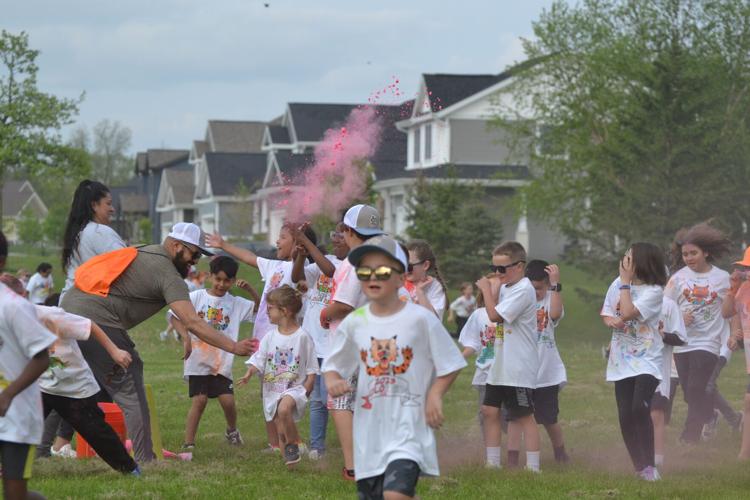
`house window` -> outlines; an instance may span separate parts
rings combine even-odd
[[[420,163],[421,160],[420,141],[421,143],[420,130],[421,129],[417,128],[414,131],[414,150],[413,163],[416,164]]]
[[[183,222],[194,222],[194,210],[192,209],[185,209],[183,212]]]
[[[425,160],[431,159],[432,139],[432,128],[431,124],[426,124],[424,130],[424,137],[425,141],[424,152],[424,156]]]

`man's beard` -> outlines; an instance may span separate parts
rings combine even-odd
[[[173,264],[180,274],[183,279],[188,277],[191,264],[190,262],[185,262],[183,254],[184,250],[180,250],[180,251],[172,260]]]

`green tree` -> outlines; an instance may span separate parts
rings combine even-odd
[[[500,221],[491,213],[486,202],[487,194],[481,185],[462,182],[456,176],[454,172],[450,172],[447,179],[429,181],[423,177],[418,178],[409,197],[408,206],[410,227],[406,230],[410,238],[427,240],[436,254],[441,270],[449,282],[454,285],[463,281],[478,279],[486,270],[492,250],[502,237],[502,229]]]
[[[534,38],[523,42],[529,62],[507,88],[513,104],[502,109],[496,124],[511,131],[517,145],[525,146],[535,178],[524,191],[529,212],[546,218],[569,238],[572,257],[580,262],[608,263],[619,257],[628,241],[645,240],[666,246],[678,228],[712,217],[739,241],[743,239],[750,216],[747,181],[750,176],[750,130],[746,119],[750,104],[750,3],[739,0],[584,0],[575,6],[558,0],[533,24]]]
[[[65,148],[61,143],[58,131],[61,127],[70,123],[83,96],[76,100],[60,98],[41,92],[37,87],[37,79],[38,67],[36,63],[39,51],[29,48],[28,35],[22,31],[18,36],[3,29],[0,33],[0,188],[7,175],[12,173],[41,174],[57,169],[58,160]]]
[[[32,211],[26,208],[22,213],[17,226],[19,239],[23,243],[33,247],[44,242],[44,232],[43,221]],[[44,246],[42,246],[42,251],[44,251]]]

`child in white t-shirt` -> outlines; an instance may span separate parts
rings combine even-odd
[[[28,498],[35,493],[27,491],[27,483],[30,478],[35,447],[42,439],[43,416],[40,410],[40,393],[36,380],[49,366],[48,349],[57,338],[39,323],[32,305],[3,284],[0,284],[0,417],[2,421],[0,428],[0,460],[2,467],[3,494],[9,498]],[[0,231],[0,272],[4,267],[8,252],[7,240]]]
[[[231,445],[240,445],[244,443],[236,425],[237,415],[233,393],[232,370],[234,355],[204,342],[193,334],[188,332],[177,317],[172,317],[172,323],[183,339],[185,352],[184,359],[184,375],[189,385],[189,396],[192,402],[187,418],[183,449],[194,450],[197,429],[209,398],[217,398],[223,410],[227,424],[225,438]],[[212,287],[191,292],[190,299],[198,315],[218,332],[237,342],[241,322],[253,322],[259,298],[256,291],[245,281],[236,279],[239,264],[229,256],[217,256],[210,263]],[[254,300],[249,300],[233,295],[228,291],[235,285],[249,292]]]
[[[353,372],[360,372],[354,412],[355,469],[359,498],[413,498],[419,474],[439,475],[435,437],[431,428],[439,428],[443,421],[442,398],[466,363],[440,321],[427,308],[400,300],[398,293],[408,261],[406,256],[396,241],[386,236],[376,236],[350,252],[348,260],[356,269],[356,274],[370,303],[345,317],[332,341],[329,356],[324,362],[323,369],[330,395],[339,396],[354,391],[347,379]]]
[[[566,370],[556,345],[555,330],[564,315],[562,292],[559,267],[542,260],[532,260],[527,264],[526,275],[535,290],[537,302],[536,319],[538,338],[539,371],[538,371],[536,388],[534,392],[534,416],[537,423],[543,425],[553,445],[554,457],[557,462],[564,463],[570,461],[565,449],[562,429],[558,421],[559,407],[559,392],[567,382]]]
[[[663,340],[662,379],[654,394],[651,404],[651,418],[654,429],[654,447],[655,467],[663,466],[664,458],[665,428],[671,420],[672,405],[678,383],[677,374],[673,356],[673,346],[684,344],[687,340],[684,322],[678,306],[671,298],[663,296],[661,317],[659,321],[659,333]]]
[[[488,318],[498,324],[495,345],[495,358],[488,374],[486,392],[482,409],[485,421],[487,466],[499,468],[501,464],[501,409],[505,408],[508,421],[508,466],[518,467],[521,439],[523,435],[527,453],[526,469],[536,472],[540,470],[540,445],[539,432],[534,417],[533,391],[536,386],[539,363],[537,340],[537,302],[534,288],[524,274],[527,253],[521,244],[511,241],[500,245],[493,250],[491,269],[502,284],[498,292],[493,290],[489,279],[485,277],[476,282],[483,295]]]
[[[278,433],[285,463],[290,468],[300,461],[300,437],[295,423],[301,419],[304,413],[308,397],[313,388],[315,374],[319,372],[312,339],[297,323],[296,317],[302,306],[302,298],[301,293],[285,285],[268,294],[266,299],[270,321],[275,326],[261,341],[258,351],[246,362],[249,368],[238,384],[245,384],[256,372],[262,376],[263,389],[262,394],[265,420],[274,423]]]
[[[276,243],[276,259],[268,259],[258,256],[250,250],[242,248],[224,241],[220,235],[214,234],[206,237],[207,245],[215,248],[219,248],[240,261],[258,269],[264,284],[264,288],[260,298],[260,302],[253,329],[253,337],[260,340],[273,328],[268,316],[266,304],[266,297],[272,291],[284,285],[294,286],[292,279],[293,258],[295,243],[293,235],[294,231],[294,225],[287,223],[281,227]],[[267,422],[266,427],[268,442],[267,452],[279,451],[279,441],[277,433],[272,422]],[[304,230],[311,241],[316,242],[317,238],[313,230],[308,227]]]
[[[39,264],[35,274],[31,276],[25,290],[28,292],[28,298],[34,305],[43,305],[48,296],[50,295],[54,285],[52,274],[52,265],[48,263],[44,262]]]
[[[663,303],[663,287],[666,283],[666,268],[662,251],[651,243],[634,243],[620,262],[620,275],[609,287],[601,312],[602,320],[613,331],[606,376],[606,381],[615,383],[615,393],[622,435],[636,471],[641,478],[648,481],[660,480],[660,476],[655,466],[654,433],[650,412],[653,396],[662,378],[664,344],[658,329]]]
[[[449,321],[454,321],[456,324],[456,337],[460,334],[469,317],[474,311],[477,306],[477,301],[473,294],[474,290],[473,285],[467,282],[462,284],[460,288],[461,295],[452,302],[449,307]]]
[[[431,310],[442,322],[444,313],[448,305],[446,285],[440,273],[435,255],[429,244],[423,240],[414,240],[407,244],[409,260],[404,286],[411,296],[412,301]]]

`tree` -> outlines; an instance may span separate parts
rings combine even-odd
[[[410,226],[406,232],[411,238],[428,240],[436,255],[442,272],[450,283],[455,284],[468,280],[472,281],[482,276],[487,269],[492,250],[502,237],[502,229],[500,221],[491,213],[486,202],[487,196],[483,187],[477,184],[468,184],[458,180],[454,172],[449,172],[447,179],[430,182],[422,176],[418,178],[409,197],[408,205]]]
[[[24,209],[18,222],[18,235],[21,242],[32,247],[43,242],[44,236],[43,222],[29,209]]]
[[[75,100],[60,98],[41,92],[37,87],[37,77],[38,67],[35,61],[40,52],[29,48],[28,36],[24,31],[17,35],[4,30],[0,31],[0,189],[7,175],[11,173],[37,174],[56,169],[56,164],[62,149],[58,132],[62,126],[69,124],[77,113],[77,107],[84,95]]]
[[[126,154],[131,145],[132,134],[130,129],[119,122],[105,119],[100,121],[92,129],[93,143],[93,148],[91,152],[93,167],[93,175],[99,180],[106,185],[122,183],[131,177],[133,159]],[[80,141],[87,142],[87,137],[84,130],[84,136],[75,138]]]
[[[518,72],[508,90],[514,104],[503,109],[496,125],[511,131],[516,144],[526,148],[535,178],[523,192],[529,211],[547,219],[570,239],[572,257],[580,262],[611,262],[620,256],[627,242],[645,240],[666,246],[678,228],[711,218],[728,230],[739,242],[750,218],[747,181],[750,176],[750,129],[746,120],[750,104],[750,4],[740,0],[584,0],[574,7],[557,0],[533,25],[535,39],[523,41],[528,63]]]

